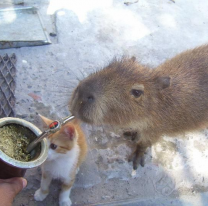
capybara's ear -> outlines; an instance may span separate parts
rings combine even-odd
[[[171,78],[168,76],[164,76],[166,77],[159,77],[155,78],[155,82],[156,86],[159,90],[161,90],[165,89],[169,87],[171,82]]]
[[[136,57],[134,55],[132,58],[131,56],[131,61],[134,62],[136,61]]]
[[[53,122],[55,121],[50,119],[49,119],[46,117],[39,114],[38,114],[42,121],[43,125],[41,126],[46,127],[49,125]]]

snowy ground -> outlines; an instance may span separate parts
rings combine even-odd
[[[62,117],[68,115],[67,104],[73,89],[78,83],[79,79],[82,79],[90,73],[100,69],[111,61],[112,57],[134,56],[143,63],[154,67],[178,53],[185,50],[208,42],[208,4],[207,0],[194,1],[186,0],[173,2],[169,0],[87,0],[49,0],[39,1],[25,0],[25,4],[38,7],[48,33],[56,33],[57,37],[51,37],[52,44],[48,46],[33,47],[14,49],[0,50],[0,55],[15,53],[17,57],[16,98],[16,115],[40,126],[36,112],[52,118]],[[165,137],[163,141],[150,149],[146,157],[146,164],[144,168],[139,168],[135,177],[131,177],[132,167],[126,160],[131,151],[132,144],[124,139],[113,131],[83,125],[87,137],[90,150],[86,161],[81,168],[71,194],[72,203],[79,206],[120,201],[111,205],[147,206],[166,205],[187,206],[191,205],[202,206],[208,205],[208,131],[199,131],[189,134],[184,134],[182,138],[172,139]],[[58,204],[59,181],[54,181],[51,187],[51,193],[43,203],[34,202],[33,195],[40,184],[40,168],[27,170],[28,187],[15,199],[14,206],[54,206]],[[124,4],[129,1],[133,4]]]

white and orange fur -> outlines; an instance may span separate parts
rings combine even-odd
[[[34,197],[35,201],[40,201],[44,200],[47,196],[49,192],[49,187],[52,179],[60,179],[62,183],[61,191],[59,197],[59,206],[71,206],[71,201],[69,196],[70,196],[71,189],[75,180],[76,174],[78,172],[79,168],[85,157],[87,152],[87,146],[84,134],[79,124],[78,120],[74,120],[62,126],[60,130],[53,134],[49,135],[48,140],[48,146],[49,148],[48,153],[48,157],[41,167],[42,173],[41,184],[39,189],[35,192]],[[41,119],[48,125],[54,121],[40,115]]]

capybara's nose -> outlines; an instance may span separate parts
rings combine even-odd
[[[95,100],[95,96],[94,96],[93,92],[84,90],[83,88],[79,88],[78,92],[77,90],[78,94],[78,102],[83,105],[88,105],[92,104]]]
[[[91,103],[95,102],[94,101],[94,96],[90,94],[88,96],[87,94],[86,101],[86,102]]]
[[[84,93],[86,94],[82,95],[81,102],[79,103],[87,105],[89,104],[89,105],[93,103],[95,99],[93,95],[92,94],[88,94]]]

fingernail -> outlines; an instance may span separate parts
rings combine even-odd
[[[23,178],[22,179],[23,188],[25,188],[27,185],[27,180]]]

